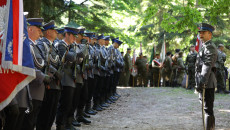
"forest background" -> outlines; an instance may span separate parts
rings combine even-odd
[[[174,52],[177,47],[184,51],[184,59],[189,50],[189,45],[195,45],[196,43],[198,27],[200,23],[205,22],[213,25],[216,29],[213,35],[213,42],[217,45],[221,43],[225,45],[226,49],[224,50],[227,55],[226,67],[230,67],[230,58],[227,58],[230,54],[230,0],[24,0],[24,11],[29,12],[28,18],[37,17],[43,17],[46,23],[47,22],[54,19],[58,27],[63,27],[67,24],[71,26],[84,26],[88,30],[93,32],[102,33],[105,35],[109,35],[113,38],[118,37],[125,43],[120,48],[120,50],[126,53],[126,49],[129,47],[136,50],[136,54],[139,54],[140,43],[142,43],[143,54],[147,56],[149,60],[154,46],[156,49],[156,53],[160,53],[162,44],[165,40],[166,46],[166,50]]]

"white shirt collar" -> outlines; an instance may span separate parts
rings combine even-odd
[[[206,43],[210,41],[211,41],[211,39],[202,44],[205,45],[205,43]]]
[[[43,38],[45,38],[49,41],[50,45],[52,42],[50,40],[45,37]]]
[[[62,41],[66,44],[67,47],[69,45],[65,42],[64,38]]]
[[[29,39],[34,45],[38,45],[37,44],[36,40],[35,42],[29,38]]]

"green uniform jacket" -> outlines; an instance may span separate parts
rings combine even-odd
[[[125,66],[125,70],[126,72],[130,71],[132,67],[132,63],[131,58],[129,53],[126,53],[124,57]]]
[[[170,72],[171,74],[172,68],[172,59],[168,56],[167,56],[164,61],[164,71],[166,72]]]
[[[203,44],[203,45],[199,52],[198,52],[196,64],[196,82],[198,86],[202,81],[206,86],[206,88],[214,88],[218,85],[216,83],[216,79],[214,71],[215,65],[217,58],[217,49],[214,43],[213,44],[211,40]]]
[[[143,59],[137,59],[135,63],[136,67],[137,65],[138,73],[147,72],[147,70],[146,63],[147,63],[146,59],[142,58]]]
[[[197,55],[197,52],[193,51],[195,52],[189,52],[189,54],[187,56],[186,60],[186,64],[188,67],[189,70],[191,67],[191,69],[195,68],[195,64]]]
[[[223,52],[219,50],[218,49],[218,54],[216,63],[215,64],[216,68],[222,70],[224,70],[224,59]]]
[[[178,71],[179,72],[184,72],[185,68],[185,67],[182,57],[180,57],[177,59]]]

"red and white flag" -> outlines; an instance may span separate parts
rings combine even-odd
[[[166,48],[165,39],[165,35],[164,37],[164,41],[162,45],[160,56],[161,64],[164,62],[166,54]]]
[[[199,33],[198,33],[196,42],[195,49],[198,53],[199,51],[200,50],[202,46],[202,42],[200,38]]]
[[[132,76],[136,76],[137,74],[137,68],[135,68],[136,56],[135,50],[134,48],[132,60],[132,65],[131,74]]]
[[[140,53],[142,53],[142,43],[140,43]]]
[[[35,72],[33,60],[30,52],[30,48],[27,30],[26,20],[23,14],[23,0],[0,0],[0,38],[0,110],[7,106],[20,90],[24,88],[30,82],[35,78]]]

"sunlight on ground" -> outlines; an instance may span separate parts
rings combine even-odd
[[[134,87],[118,87],[116,88],[123,89],[132,88]]]
[[[223,112],[227,112],[230,113],[230,110],[227,110],[221,109],[217,111]]]

